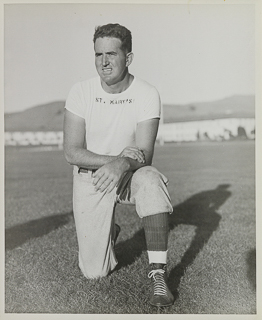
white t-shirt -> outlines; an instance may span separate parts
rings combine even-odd
[[[72,88],[67,99],[65,107],[67,110],[80,117],[85,119],[86,127],[86,148],[95,153],[103,155],[111,155],[115,156],[121,153],[124,148],[128,146],[135,146],[135,135],[138,122],[154,118],[160,118],[161,108],[160,98],[157,90],[153,86],[142,80],[135,77],[129,88],[122,92],[117,94],[112,94],[105,92],[101,85],[100,78],[96,77],[89,80],[76,83]]]

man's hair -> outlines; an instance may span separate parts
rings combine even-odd
[[[130,31],[125,27],[118,24],[106,24],[108,25],[99,26],[95,28],[95,32],[94,35],[93,40],[94,44],[96,40],[98,38],[108,37],[117,38],[121,40],[122,44],[121,48],[122,50],[127,52],[128,53],[132,51],[132,36]]]

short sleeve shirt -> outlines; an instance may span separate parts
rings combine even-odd
[[[96,77],[88,80],[76,83],[72,88],[66,102],[65,108],[69,111],[85,120],[86,130],[86,148],[95,153],[103,155],[118,155],[126,146],[135,146],[136,127],[139,122],[155,118],[160,118],[161,110],[161,106],[159,94],[155,87],[140,79],[135,77],[127,90],[117,94],[112,94],[105,92],[101,85],[100,78]]]

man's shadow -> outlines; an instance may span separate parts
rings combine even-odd
[[[216,211],[220,208],[231,195],[231,192],[227,190],[230,186],[229,184],[221,184],[223,185],[218,185],[216,189],[201,192],[194,195],[173,208],[173,213],[169,218],[170,231],[181,224],[188,225],[192,225],[196,227],[194,238],[193,238],[189,247],[184,254],[179,264],[170,271],[168,283],[176,299],[178,295],[177,290],[187,267],[193,262],[197,255],[208,241],[214,231],[218,228],[221,217]],[[119,263],[117,269],[127,266],[133,263],[142,252],[146,250],[146,246],[144,238],[144,233],[143,229],[141,229],[135,233],[133,237],[116,245],[116,252]]]
[[[174,207],[174,211],[170,218],[170,228],[171,230],[180,224],[188,225],[192,225],[196,227],[194,236],[189,247],[184,254],[180,262],[170,271],[169,278],[169,285],[176,299],[178,295],[178,289],[181,279],[184,275],[187,268],[194,260],[198,254],[211,237],[213,232],[218,228],[221,217],[216,211],[220,208],[231,195],[231,192],[227,190],[230,185],[228,184],[219,185],[215,190],[204,191],[194,195],[182,203]]]
[[[52,215],[52,216],[43,217],[39,219],[29,221],[25,223],[14,226],[6,229],[5,232],[5,250],[11,250],[22,245],[24,243],[33,238],[41,237],[62,226],[68,223],[72,220],[73,216],[72,217],[72,212],[69,213]]]

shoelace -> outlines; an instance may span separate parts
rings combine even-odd
[[[154,284],[154,295],[166,295],[167,293],[167,289],[165,281],[163,275],[165,272],[165,270],[161,269],[157,269],[149,272],[148,277],[148,278],[152,278],[153,276]]]

